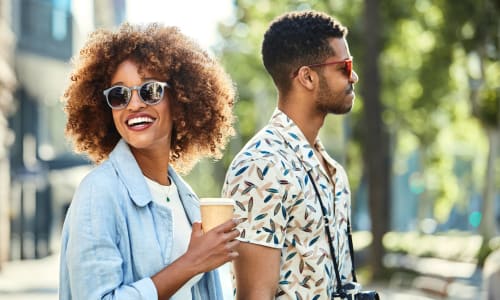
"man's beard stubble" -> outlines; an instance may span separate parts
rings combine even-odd
[[[340,114],[345,114],[351,111],[354,100],[355,99],[349,100],[345,97],[352,93],[353,87],[351,83],[346,90],[337,93],[333,93],[328,85],[324,76],[320,75],[319,88],[320,88],[317,100],[316,98],[317,108],[318,111],[328,113],[342,115]]]

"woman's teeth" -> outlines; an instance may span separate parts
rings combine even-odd
[[[152,123],[154,120],[152,118],[148,117],[136,117],[138,118],[133,118],[128,120],[127,123],[128,126],[133,126],[142,124],[147,123]]]

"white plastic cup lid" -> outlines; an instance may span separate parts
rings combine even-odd
[[[234,205],[234,200],[230,198],[200,198],[200,205]]]

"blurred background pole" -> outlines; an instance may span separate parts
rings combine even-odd
[[[8,127],[7,116],[14,111],[13,91],[16,80],[11,66],[13,45],[13,35],[8,25],[8,13],[9,9],[7,1],[0,0],[0,46],[0,84],[0,269],[9,256],[10,226],[10,208],[9,204],[10,194],[10,171],[8,150],[14,139],[14,135]]]

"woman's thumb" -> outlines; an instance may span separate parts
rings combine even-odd
[[[202,223],[199,221],[195,221],[194,223],[193,221],[192,228],[192,232],[195,233],[201,233],[202,229]]]

